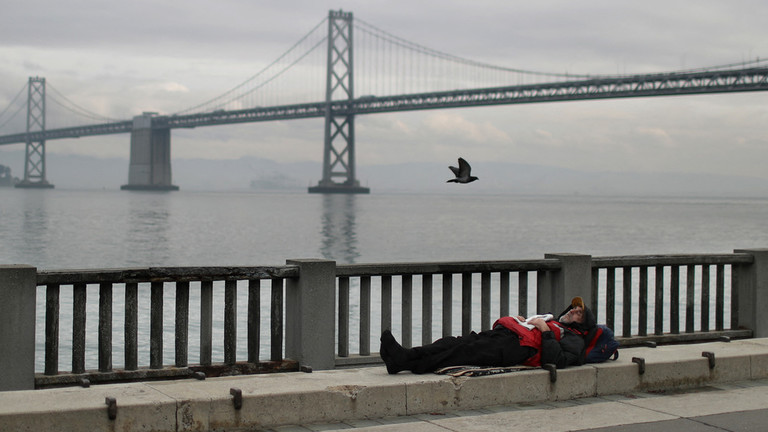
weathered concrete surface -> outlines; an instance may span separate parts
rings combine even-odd
[[[64,432],[89,431],[176,431],[176,400],[144,384],[116,385],[95,386],[88,388],[71,388],[51,390],[34,390],[7,392],[0,392],[0,431],[25,431],[34,432],[47,430]],[[114,421],[109,419],[105,401],[107,397],[114,397],[117,402],[117,415]]]
[[[552,402],[637,392],[699,387],[721,383],[768,378],[768,339],[747,340],[688,345],[621,349],[619,360],[597,365],[587,365],[557,371],[557,382],[551,383],[548,372],[540,369],[475,378],[462,378],[404,373],[389,376],[383,367],[214,378],[203,381],[188,380],[93,386],[85,389],[77,388],[6,392],[0,393],[0,430],[15,431],[59,430],[122,431],[196,431],[270,428],[282,425],[313,424],[468,410],[526,402]],[[105,397],[116,397],[118,409],[115,420],[108,419]],[[242,391],[242,409],[236,409],[230,391],[233,387]],[[645,359],[645,371],[640,375],[638,363],[631,362],[633,357]],[[710,368],[710,361],[702,352],[714,353],[714,367]],[[632,417],[633,411],[624,406],[621,417]],[[666,420],[670,417],[660,415],[658,420]]]
[[[459,411],[440,415],[428,414],[363,421],[354,421],[332,424],[312,424],[271,429],[268,432],[285,431],[348,431],[351,426],[357,432],[393,432],[405,430],[419,432],[443,431],[482,432],[496,432],[502,430],[544,430],[548,432],[631,432],[676,431],[719,432],[729,431],[750,432],[764,432],[768,423],[768,409],[764,408],[768,395],[768,379],[711,385],[682,391],[639,392],[603,397],[593,397],[559,402],[521,403],[470,411]]]
[[[34,389],[35,328],[36,276],[36,268],[24,265],[0,265],[0,342],[3,352],[0,356],[0,388],[7,390],[27,390]]]

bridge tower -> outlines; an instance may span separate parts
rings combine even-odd
[[[16,184],[15,187],[20,188],[52,188],[55,186],[46,180],[45,141],[43,138],[36,142],[32,140],[30,134],[36,132],[45,132],[46,104],[46,91],[45,78],[33,77],[29,77],[28,86],[27,120],[26,129],[27,136],[26,141],[25,163],[24,172],[24,179]]]
[[[130,155],[128,184],[122,185],[120,190],[167,191],[179,190],[178,186],[172,184],[171,167],[171,136],[170,129],[153,127],[153,120],[157,113],[146,112],[141,115],[134,117],[130,143]]]
[[[332,112],[331,102],[336,99],[349,101],[350,108],[354,97],[353,38],[353,13],[330,10],[329,15],[329,26],[327,54],[326,104],[324,138],[323,175],[317,186],[308,188],[309,193],[370,193],[369,188],[361,187],[356,179],[355,166],[355,155],[354,114],[347,112]]]

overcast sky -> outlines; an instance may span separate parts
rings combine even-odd
[[[227,91],[279,56],[335,8],[353,12],[356,17],[407,40],[455,55],[506,67],[579,74],[604,74],[659,72],[711,66],[768,57],[768,2],[755,0],[730,2],[705,0],[624,2],[610,1],[513,1],[509,0],[351,1],[300,0],[288,1],[181,0],[114,2],[90,0],[5,0],[0,21],[0,110],[4,109],[31,76],[40,76],[78,105],[104,115],[128,119],[144,111],[175,112]],[[747,175],[768,179],[768,93],[645,98],[537,104],[370,115],[357,117],[357,164],[366,165],[414,161],[453,163],[461,155],[476,166],[482,162],[501,161],[557,166],[590,171],[667,171]],[[258,156],[284,162],[322,160],[322,119],[173,130],[173,158],[232,158]],[[104,157],[129,157],[129,135],[48,141],[47,152],[87,154]],[[0,147],[0,164],[3,151],[24,148],[19,144]],[[22,167],[15,167],[14,175],[22,175]]]

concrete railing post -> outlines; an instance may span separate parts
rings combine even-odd
[[[592,305],[592,257],[588,255],[568,253],[554,253],[552,254],[545,254],[545,258],[552,258],[560,260],[562,264],[561,269],[553,272],[545,280],[550,283],[538,287],[537,297],[538,313],[550,312],[556,314],[562,312],[570,302],[573,297],[578,296],[582,297],[587,306]]]
[[[326,370],[335,368],[335,350],[336,262],[331,260],[302,259],[298,260],[287,260],[286,265],[299,265],[299,279],[287,279],[286,294],[286,327],[285,331],[286,343],[286,357],[298,361],[300,366],[308,366],[315,370]]]
[[[36,291],[37,271],[35,267],[23,265],[0,265],[0,353],[0,391],[34,389],[36,302]]]
[[[735,267],[731,270],[737,272],[738,287],[731,287],[736,290],[738,301],[737,311],[738,315],[738,327],[753,329],[753,337],[757,338],[768,337],[768,301],[768,249],[743,249],[733,251],[737,253],[747,253],[754,257],[753,265],[744,265]]]

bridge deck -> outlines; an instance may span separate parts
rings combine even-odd
[[[353,100],[336,100],[331,103],[331,110],[336,114],[367,114],[417,110],[512,104],[553,102],[581,100],[744,92],[768,90],[768,68],[764,67],[682,73],[662,73],[585,79],[548,83],[385,96],[366,96]],[[240,123],[324,117],[327,105],[324,101],[298,104],[235,110],[218,110],[211,112],[174,116],[158,116],[153,119],[152,128],[189,128]],[[25,142],[109,134],[130,133],[132,129],[132,121],[118,122],[49,130],[0,136],[0,145]]]

